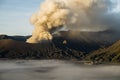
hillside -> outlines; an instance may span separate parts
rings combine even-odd
[[[91,60],[97,62],[120,62],[120,41],[118,41],[120,38],[118,36],[118,32],[116,35],[116,33],[111,31],[95,32],[85,32],[63,31],[58,32],[60,33],[54,34],[53,41],[52,39],[51,43],[42,43],[32,44],[24,42],[31,36],[16,36],[0,35],[0,58],[20,59],[61,59],[78,60],[85,60],[83,59]],[[117,41],[118,42],[113,45],[112,44]],[[105,48],[109,46],[111,47],[107,48]],[[116,36],[113,36],[114,35]],[[112,36],[114,37],[111,37]],[[113,46],[110,46],[111,45]]]
[[[98,62],[110,62],[114,63],[112,62],[116,63],[120,63],[120,40],[118,41],[114,44],[107,48],[97,50],[89,54],[86,58],[86,59]]]
[[[118,32],[115,32],[111,30],[105,30],[107,31],[94,32],[80,31],[82,32],[78,31],[61,31],[56,34],[53,34],[54,37],[53,38],[52,42],[57,46],[61,48],[64,46],[61,46],[65,40],[68,43],[66,44],[65,45],[65,46],[71,49],[72,49],[86,53],[90,53],[90,52],[100,48],[103,47],[107,47],[111,45],[113,43],[119,40],[120,39],[119,34]],[[25,42],[30,36],[12,36],[4,35],[0,35],[0,40],[7,39],[12,39],[12,40]],[[112,36],[114,37],[111,37]]]
[[[19,41],[17,41],[10,39],[3,39],[5,40],[0,40],[0,58],[3,59],[1,58],[16,59],[59,59],[76,60],[90,60],[96,63],[111,63],[109,62],[114,63],[120,63],[120,41],[117,42],[111,46],[107,48],[101,48],[88,54],[87,54],[83,52],[68,48],[64,43],[59,46],[54,44],[55,43],[47,43],[35,44],[31,44]]]
[[[66,47],[64,45],[60,45],[64,47],[61,47],[65,49],[64,50],[58,47],[52,43],[47,43],[35,44],[31,44],[23,42],[13,40],[9,39],[3,39],[5,40],[0,40],[0,58],[4,58],[19,59],[75,59],[79,60],[83,58],[84,57],[83,53],[79,52],[75,50],[70,49]]]

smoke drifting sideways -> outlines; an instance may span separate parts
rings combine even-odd
[[[33,32],[32,37],[27,40],[28,43],[39,43],[43,41],[51,41],[53,37],[52,35],[53,33],[58,31],[62,29],[72,30],[76,30],[83,31],[81,30],[97,31],[101,31],[109,29],[114,29],[118,30],[120,26],[119,20],[120,22],[120,17],[119,13],[114,11],[115,8],[117,3],[114,2],[114,3],[110,0],[46,0],[41,4],[40,9],[40,10],[32,15],[30,21],[35,27],[34,31]]]

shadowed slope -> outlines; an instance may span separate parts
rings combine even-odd
[[[61,31],[63,32],[59,32],[56,36],[55,34],[54,37],[52,41],[48,43],[41,43],[33,44],[27,43],[24,41],[25,40],[30,36],[25,37],[26,36],[13,36],[1,35],[0,38],[0,58],[4,58],[21,59],[73,59],[82,60],[88,55],[86,59],[95,61],[104,62],[118,62],[120,59],[119,60],[119,55],[120,51],[119,42],[118,42],[112,46],[108,48],[104,48],[109,46],[112,44],[116,41],[120,39],[118,33],[110,31],[98,32],[83,32],[75,31],[77,32],[71,31]],[[22,39],[24,38],[24,40]],[[114,37],[111,37],[112,36]],[[97,50],[98,49],[100,50]],[[96,50],[98,51],[95,51]]]
[[[88,59],[99,62],[116,62],[116,63],[120,62],[120,41],[117,41],[116,43],[107,48],[97,50],[87,56],[87,60]]]
[[[48,43],[34,44],[25,43],[25,42],[16,41],[9,39],[3,39],[5,40],[0,40],[0,57],[3,58],[7,58],[18,59],[16,58],[23,59],[28,59],[26,58],[31,59],[79,59],[83,58],[84,54],[83,56],[83,53],[79,53],[78,51],[67,48],[65,48],[64,45],[60,45],[64,47],[64,51],[60,48],[56,46],[52,43]]]

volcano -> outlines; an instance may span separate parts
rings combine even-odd
[[[54,34],[54,39],[50,42],[38,43],[26,43],[25,40],[26,40],[31,36],[17,36],[17,39],[16,36],[9,36],[1,35],[0,38],[0,58],[19,59],[59,59],[76,60],[84,60],[89,55],[90,59],[91,58],[89,54],[95,54],[94,50],[95,52],[98,49],[105,48],[110,46],[115,42],[119,40],[118,35],[116,32],[109,31],[97,32],[85,32],[63,31],[58,32],[60,33]],[[111,38],[112,35],[117,35],[115,36]],[[99,55],[99,50],[98,53]],[[105,38],[106,37],[108,38]]]

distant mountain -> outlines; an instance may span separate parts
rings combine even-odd
[[[0,35],[0,40],[5,39],[12,39],[18,41],[24,41],[25,43],[26,39],[27,39],[31,36],[12,36],[4,35]]]
[[[86,58],[86,59],[98,62],[110,62],[114,63],[112,62],[116,63],[120,63],[120,40],[118,41],[114,44],[111,46],[107,48],[97,50],[89,54]]]

